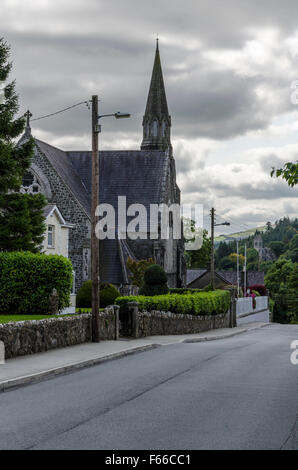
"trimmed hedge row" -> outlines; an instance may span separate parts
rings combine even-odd
[[[34,254],[30,252],[2,252],[0,255],[0,313],[7,314],[29,314],[33,315],[38,314],[47,314],[49,306],[49,297],[54,289],[56,289],[59,297],[59,309],[69,306],[70,297],[72,282],[72,265],[70,261],[64,257],[59,255]]]
[[[230,293],[227,291],[217,290],[210,292],[202,292],[191,294],[170,294],[150,297],[146,296],[138,296],[118,297],[115,302],[120,306],[120,310],[122,313],[126,311],[128,302],[135,301],[139,303],[139,311],[150,311],[155,310],[182,314],[201,315],[214,315],[228,312],[230,305]]]

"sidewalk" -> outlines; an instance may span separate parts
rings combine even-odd
[[[132,354],[167,345],[181,343],[202,342],[227,338],[252,330],[264,327],[271,324],[259,322],[257,323],[252,323],[231,329],[219,329],[197,334],[165,336],[154,336],[136,339],[130,338],[126,338],[115,341],[105,341],[98,343],[86,343],[61,349],[56,349],[41,353],[9,359],[6,363],[0,366],[0,392],[10,388],[28,384],[62,374],[101,363],[106,361],[123,357]]]

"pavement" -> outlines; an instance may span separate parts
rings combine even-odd
[[[0,392],[13,388],[26,385],[60,375],[72,372],[87,367],[93,366],[105,362],[159,347],[164,346],[181,343],[192,343],[219,340],[232,337],[243,333],[270,325],[269,323],[259,322],[255,322],[230,329],[231,328],[213,330],[198,334],[159,336],[152,336],[138,339],[128,338],[122,338],[117,341],[105,341],[98,343],[86,343],[27,356],[22,356],[7,360],[5,364],[0,365]]]
[[[82,369],[23,387],[12,389],[0,394],[0,449],[77,450],[92,449],[111,450],[106,455],[121,451],[144,449],[157,456],[157,449],[187,450],[175,455],[181,455],[192,449],[218,449],[257,450],[298,449],[298,407],[297,400],[298,378],[298,367],[292,359],[292,343],[298,339],[298,325],[285,325],[273,324],[268,327],[256,329],[220,340],[189,343],[167,343],[167,347],[160,347]]]

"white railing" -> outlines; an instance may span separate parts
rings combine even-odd
[[[256,305],[254,309],[253,306],[253,299],[250,297],[246,297],[237,299],[236,308],[236,314],[237,316],[252,313],[258,312],[258,311],[267,309],[268,307],[268,297],[266,296],[256,296],[255,299]]]
[[[255,310],[257,311],[267,309],[268,307],[268,297],[266,296],[255,297],[256,302],[256,306]]]
[[[245,297],[237,299],[236,306],[236,316],[249,313],[253,311],[254,310],[253,307],[252,298],[250,297]]]

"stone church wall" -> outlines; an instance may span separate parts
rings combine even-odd
[[[34,162],[47,178],[51,189],[51,197],[48,202],[56,204],[61,212],[66,221],[76,226],[69,230],[69,257],[75,271],[75,292],[77,293],[83,281],[90,278],[89,266],[90,262],[90,221],[83,208],[77,201],[71,191],[54,169],[43,154],[35,149]]]

